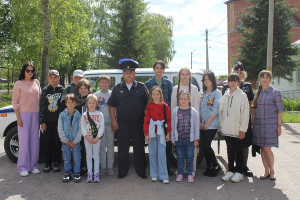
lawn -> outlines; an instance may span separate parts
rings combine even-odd
[[[5,106],[11,105],[12,93],[8,94],[7,93],[3,93],[1,94],[0,95],[0,108],[1,108]]]
[[[295,113],[291,112],[283,112],[283,118],[282,116],[283,120],[283,123],[300,123],[300,114],[299,112]]]

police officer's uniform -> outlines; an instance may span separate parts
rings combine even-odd
[[[143,129],[143,125],[145,113],[146,106],[148,102],[148,90],[146,86],[142,83],[134,80],[133,84],[129,91],[124,81],[116,85],[113,89],[109,100],[108,105],[116,108],[116,112],[118,125],[119,128],[116,133],[117,138],[118,142],[118,167],[119,173],[118,178],[122,178],[128,173],[129,167],[129,155],[130,139],[132,139],[133,148],[134,152],[134,164],[137,174],[143,178],[146,178],[146,162],[144,145],[145,143]],[[120,63],[120,68],[123,69],[125,68]],[[135,67],[134,65],[129,67]]]

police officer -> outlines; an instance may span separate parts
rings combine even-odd
[[[148,89],[144,84],[135,80],[135,70],[138,66],[138,62],[131,59],[121,59],[119,62],[120,68],[123,72],[124,81],[116,85],[113,89],[108,103],[111,117],[113,131],[117,130],[116,134],[118,142],[118,178],[121,179],[127,175],[129,168],[129,155],[130,139],[132,140],[134,155],[134,164],[136,172],[141,178],[145,179],[147,178],[146,171],[146,162],[144,144],[145,144],[143,130],[143,125],[146,106],[148,102]],[[116,109],[117,120],[116,121],[115,110]]]
[[[234,67],[232,71],[233,73],[237,73],[242,81],[241,81],[240,85],[240,89],[247,95],[250,106],[252,105],[252,102],[254,98],[253,90],[250,82],[245,82],[243,81],[247,78],[247,74],[245,70],[244,72],[243,64],[241,62],[237,62],[236,66]],[[249,122],[247,131],[244,139],[242,140],[243,152],[244,165],[243,172],[245,176],[249,177],[253,177],[253,173],[251,172],[247,166],[247,163],[249,151],[249,147],[251,146],[252,142],[252,136],[251,121],[251,117],[249,117]],[[223,96],[225,92],[229,87],[228,83],[227,83],[223,85],[222,94]]]

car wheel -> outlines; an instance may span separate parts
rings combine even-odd
[[[17,127],[13,127],[6,135],[4,143],[4,147],[6,154],[10,160],[16,163],[17,163],[19,151],[18,133],[18,131]]]
[[[172,143],[171,145],[167,146],[167,154],[168,160],[173,166],[177,167],[177,160],[176,149],[176,145],[175,147]],[[197,165],[199,165],[202,161],[204,159],[204,155],[203,148],[201,143],[199,143],[199,146],[197,148],[198,155],[197,156]]]

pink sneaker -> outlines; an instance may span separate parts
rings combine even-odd
[[[100,181],[99,175],[100,174],[96,173],[94,175],[94,181],[95,183],[99,183]]]
[[[189,175],[188,177],[188,181],[189,183],[193,183],[194,181],[194,176],[193,175]]]
[[[179,175],[181,174],[177,175],[176,176],[176,180],[177,182],[181,182],[183,179],[183,175]]]
[[[88,174],[87,181],[87,183],[91,183],[93,180],[93,175],[92,174]]]

